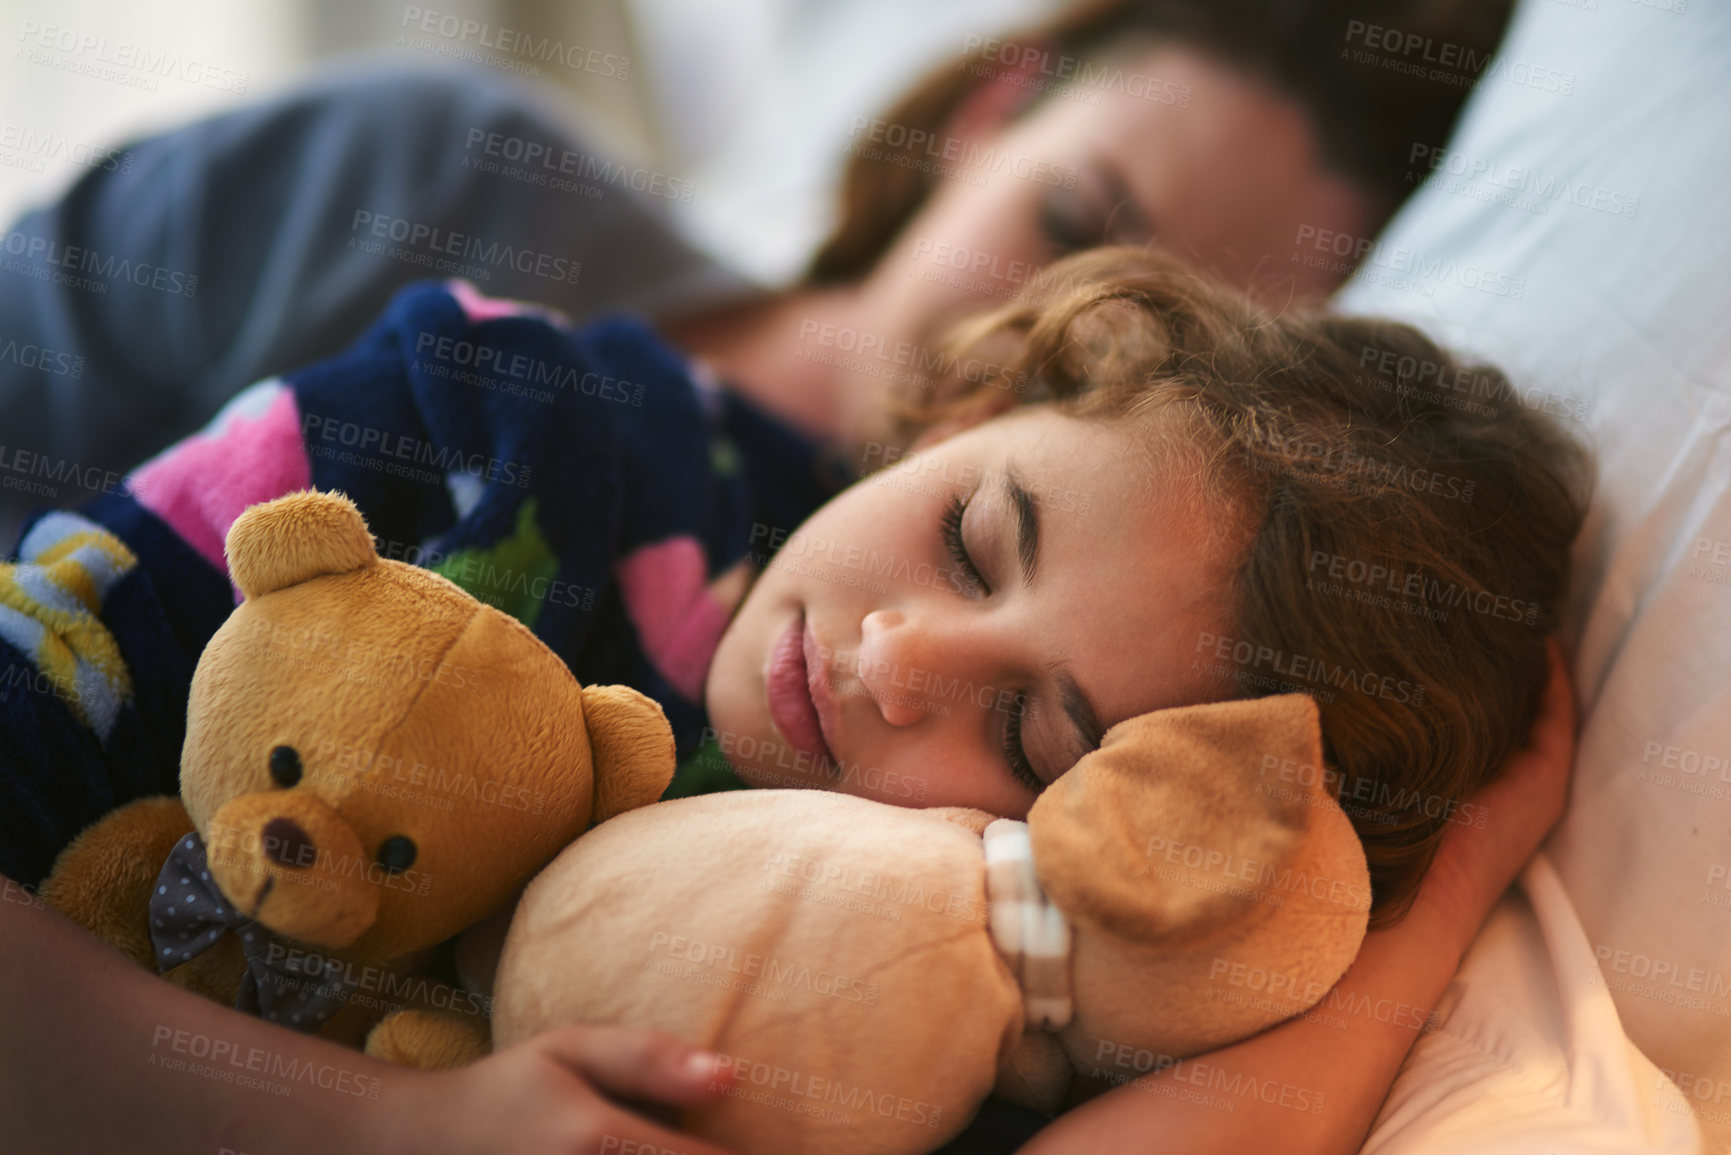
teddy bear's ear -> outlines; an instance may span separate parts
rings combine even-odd
[[[342,493],[306,490],[245,509],[229,529],[224,550],[232,578],[245,597],[252,598],[323,575],[344,573],[377,563],[378,557],[369,531],[356,505]]]
[[[671,782],[675,768],[675,744],[670,724],[656,701],[627,686],[593,685],[582,689],[582,704],[593,753],[594,822],[598,823],[621,813],[657,801]]]

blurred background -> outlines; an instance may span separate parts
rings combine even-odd
[[[77,159],[139,135],[278,90],[311,71],[347,58],[371,55],[421,61],[452,57],[528,78],[563,95],[619,157],[693,181],[696,195],[676,206],[699,241],[749,275],[775,282],[800,268],[829,221],[831,188],[855,116],[872,114],[933,63],[960,50],[966,39],[1019,27],[1058,7],[1057,0],[628,0],[181,0],[155,5],[112,0],[0,0],[0,26],[9,45],[0,83],[0,219],[11,221],[27,205],[55,194],[83,171]]]

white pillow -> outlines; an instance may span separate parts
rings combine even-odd
[[[1348,311],[1400,316],[1507,369],[1532,402],[1581,420],[1600,454],[1600,486],[1576,555],[1577,588],[1564,620],[1585,718],[1570,808],[1548,847],[1630,1039],[1674,1079],[1699,1116],[1711,1152],[1731,1144],[1731,436],[1731,65],[1731,6],[1720,0],[1522,0],[1509,34],[1445,151],[1415,141],[1414,170],[1434,169],[1337,300]]]

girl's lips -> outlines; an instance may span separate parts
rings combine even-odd
[[[825,737],[824,726],[814,697],[828,698],[821,661],[815,661],[817,644],[807,633],[803,610],[772,650],[765,676],[768,705],[772,722],[783,738],[793,746],[820,761],[818,765],[833,765],[835,760]]]
[[[826,662],[827,651],[817,640],[813,631],[807,626],[803,631],[803,651],[806,662],[809,695],[817,715],[825,754],[836,767],[840,765],[834,753],[837,734],[837,705]]]

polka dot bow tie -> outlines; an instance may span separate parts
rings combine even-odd
[[[212,880],[202,839],[194,832],[176,843],[160,873],[149,904],[150,930],[158,971],[168,971],[210,948],[228,931],[238,936],[248,967],[234,1002],[235,1008],[302,1032],[313,1032],[346,1003],[357,988],[344,962],[293,945],[241,913],[226,899]]]

